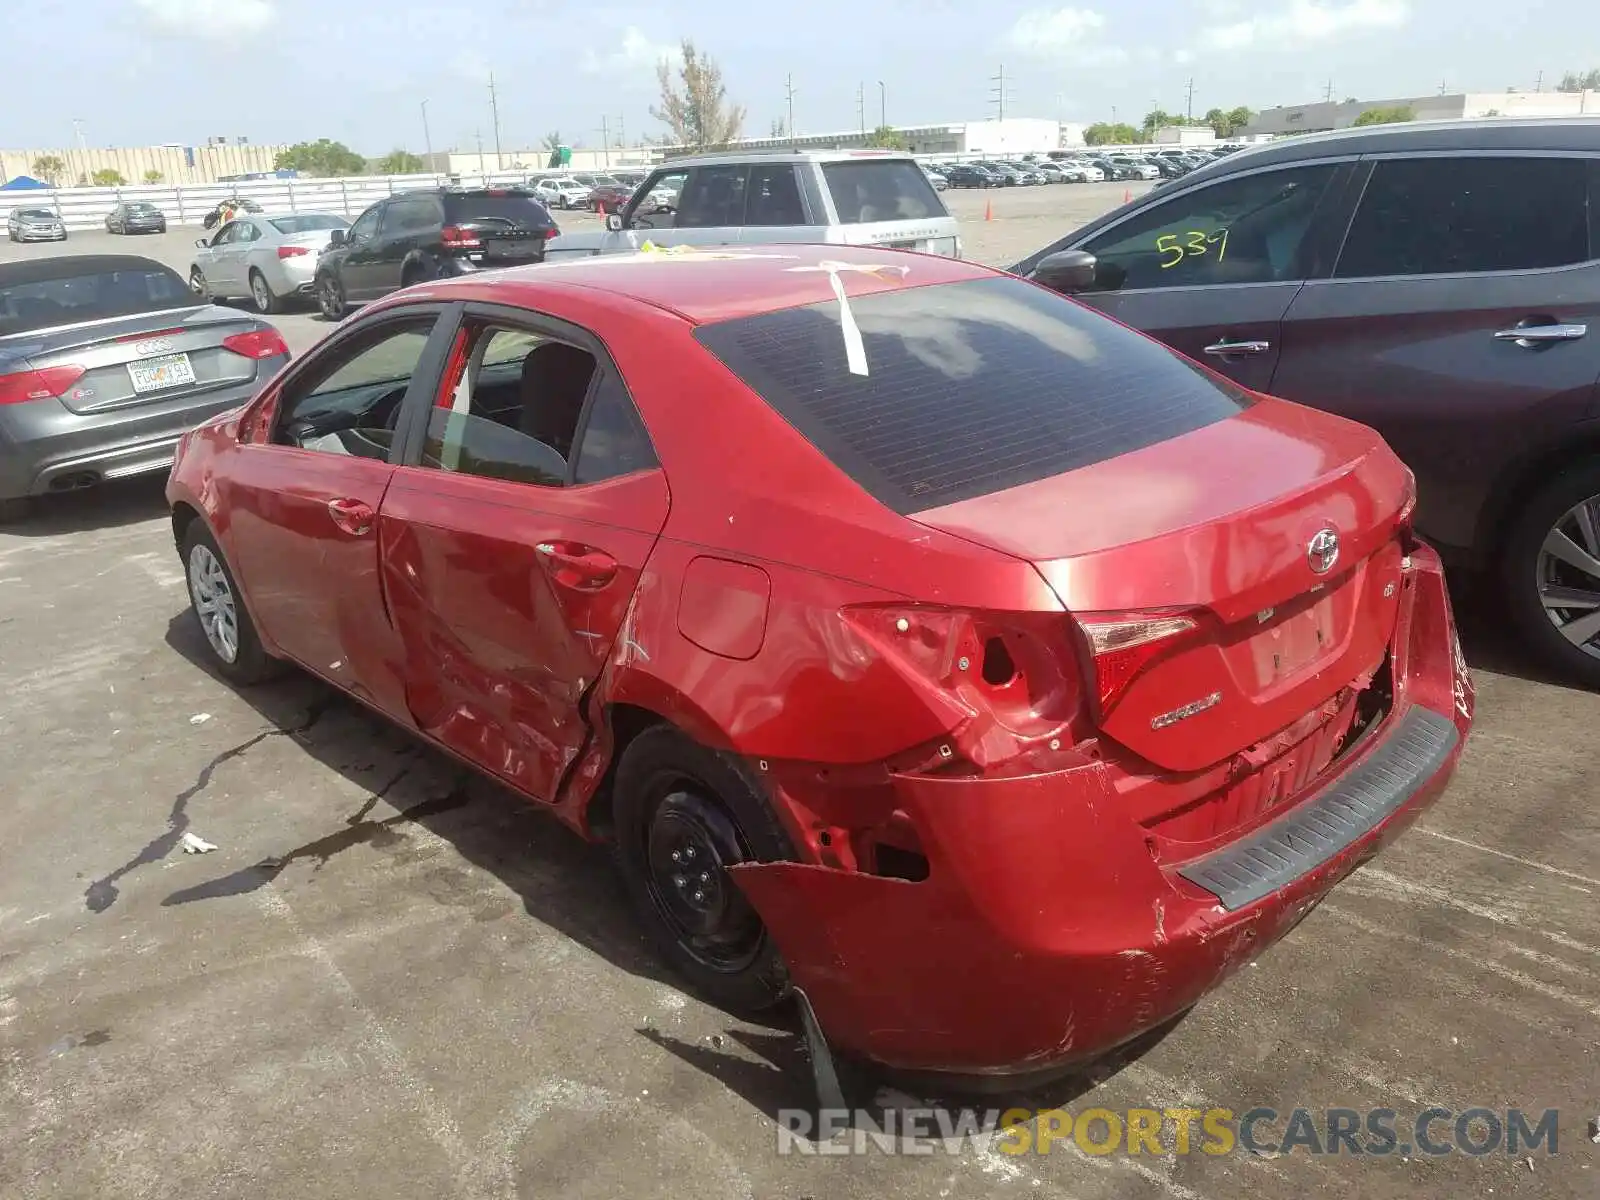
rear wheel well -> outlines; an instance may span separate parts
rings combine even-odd
[[[171,516],[172,528],[175,542],[181,552],[188,534],[189,529],[192,524],[200,515],[197,509],[183,502],[178,502],[173,507]]]
[[[668,723],[659,714],[638,706],[622,703],[607,706],[607,716],[612,738],[612,750],[605,774],[587,806],[586,819],[592,835],[599,839],[608,841],[612,839],[614,828],[614,784],[617,766],[628,745],[641,733],[655,725]]]
[[[1478,542],[1479,558],[1483,566],[1491,566],[1499,560],[1506,547],[1506,541],[1524,504],[1562,473],[1591,461],[1600,460],[1600,427],[1588,429],[1582,436],[1543,455],[1535,457],[1522,464],[1494,490],[1493,508],[1486,516]]]

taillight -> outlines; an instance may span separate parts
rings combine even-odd
[[[1199,627],[1194,617],[1180,614],[1124,613],[1081,616],[1076,620],[1085,635],[1094,667],[1099,711],[1102,716],[1121,698],[1133,681],[1151,662],[1169,651],[1177,641]]]
[[[547,240],[553,239],[559,236],[561,232],[559,228],[553,227],[546,229],[543,233],[543,237]]]
[[[965,760],[983,768],[1044,744],[1055,750],[1079,740],[1070,727],[1083,710],[1077,663],[1066,617],[1059,613],[988,613],[926,606],[868,605],[845,608],[840,615],[863,644],[858,650],[871,652],[903,676],[927,703],[952,723],[951,739]]]
[[[473,230],[451,225],[444,227],[441,233],[441,240],[444,247],[454,249],[476,248],[482,245],[477,234]]]
[[[229,335],[222,340],[222,347],[234,353],[252,359],[263,359],[289,354],[287,344],[275,329],[261,329]]]
[[[305,255],[312,253],[308,247],[291,245],[280,245],[275,252],[280,260]]]
[[[25,369],[15,373],[0,374],[0,405],[23,403],[35,400],[57,398],[63,395],[85,374],[86,368],[74,364],[37,369]]]

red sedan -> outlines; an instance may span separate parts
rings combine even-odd
[[[800,990],[836,1050],[899,1068],[989,1077],[1040,1074],[1100,1053],[1178,1015],[1292,926],[1344,876],[1407,826],[1446,786],[1472,721],[1473,696],[1436,555],[1411,537],[1412,477],[1369,428],[1252,393],[1053,291],[964,261],[852,247],[788,246],[726,252],[640,253],[414,286],[370,307],[276,377],[254,402],[185,438],[167,490],[195,610],[220,672],[242,683],[292,661],[548,809],[586,836],[614,840],[627,890],[662,953],[711,998],[746,1010]]]

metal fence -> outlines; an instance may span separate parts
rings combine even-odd
[[[397,192],[444,185],[520,184],[549,172],[492,172],[485,175],[416,175],[309,179],[269,179],[205,185],[94,187],[0,191],[0,221],[14,209],[47,209],[57,213],[69,230],[103,229],[106,217],[119,202],[149,202],[164,212],[172,225],[200,225],[207,213],[228,198],[248,198],[259,204],[266,213],[331,212],[353,218],[374,202]]]

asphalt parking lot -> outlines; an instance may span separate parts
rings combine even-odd
[[[832,1200],[1010,1196],[1196,1200],[1504,1196],[1592,1199],[1600,1192],[1600,1154],[1589,1125],[1600,1113],[1600,697],[1542,679],[1500,635],[1497,611],[1471,579],[1455,585],[1478,692],[1478,725],[1452,789],[1418,826],[1156,1044],[1087,1076],[1022,1099],[1028,1106],[1396,1109],[1402,1126],[1426,1108],[1561,1110],[1557,1154],[1450,1156],[1089,1155],[1064,1142],[1048,1155],[1007,1156],[991,1145],[947,1155],[780,1156],[776,1114],[811,1102],[809,1078],[786,1016],[770,1027],[739,1022],[683,993],[644,948],[601,855],[494,786],[470,776],[303,677],[239,693],[206,672],[157,484],[61,497],[0,541],[0,1197],[589,1197]],[[950,193],[971,257],[1004,265],[1122,198],[1122,184]],[[145,251],[186,273],[194,228],[140,240],[77,233],[66,251]],[[297,353],[328,329],[312,314],[277,318]],[[62,249],[0,243],[0,259]],[[181,850],[190,832],[218,848],[202,855]]]

